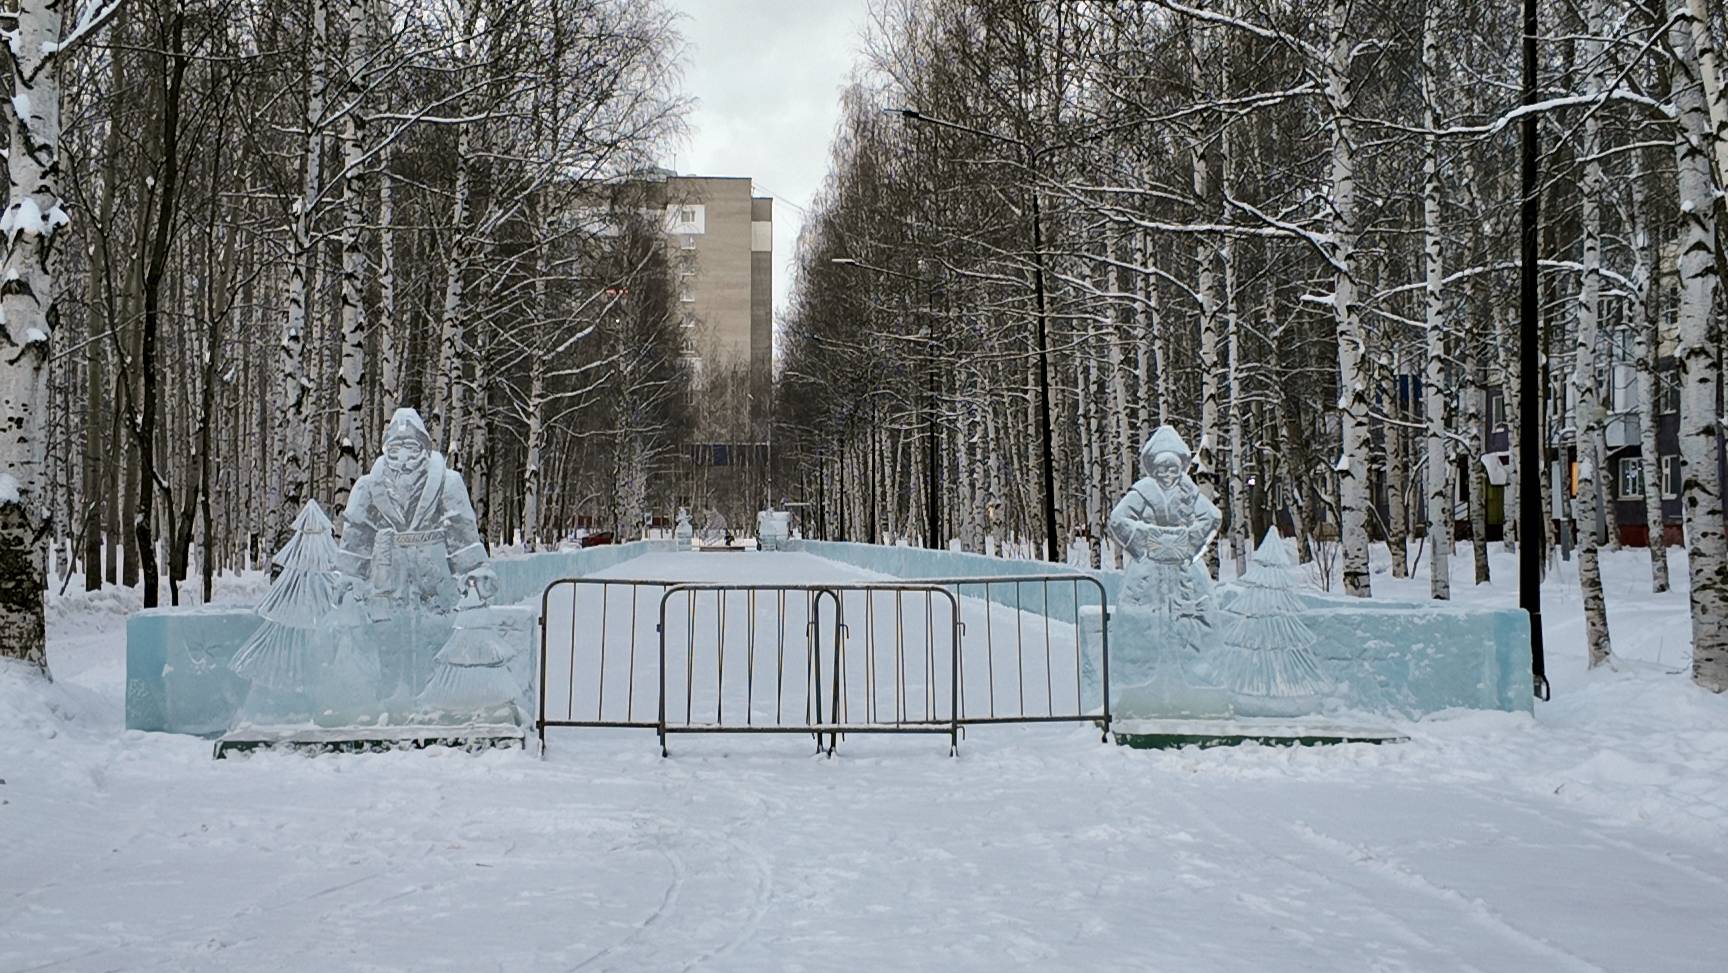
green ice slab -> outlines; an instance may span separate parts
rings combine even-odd
[[[1112,729],[1117,744],[1136,749],[1171,749],[1189,746],[1207,747],[1239,745],[1250,742],[1268,746],[1312,746],[1357,743],[1377,744],[1403,742],[1408,738],[1390,728],[1328,722],[1324,720],[1260,720],[1243,718],[1227,720],[1127,720],[1114,722]]]
[[[345,752],[379,752],[388,750],[421,749],[432,746],[450,747],[472,751],[505,748],[525,748],[527,735],[525,727],[509,724],[470,724],[390,727],[324,728],[302,728],[273,731],[251,727],[227,733],[214,744],[215,759],[258,750],[288,750],[309,753]]]

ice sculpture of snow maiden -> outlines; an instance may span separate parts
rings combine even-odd
[[[687,508],[679,507],[677,512],[676,523],[673,534],[674,540],[682,544],[688,544],[693,540],[694,530]]]
[[[1111,511],[1108,529],[1130,558],[1118,598],[1117,620],[1112,626],[1112,678],[1118,697],[1113,707],[1123,716],[1226,716],[1230,709],[1227,693],[1204,684],[1200,657],[1216,642],[1211,622],[1214,603],[1212,580],[1199,559],[1220,528],[1221,513],[1188,475],[1193,453],[1172,427],[1160,426],[1140,451],[1143,475]]]
[[[276,559],[283,570],[259,611],[266,623],[234,659],[235,671],[253,680],[253,689],[236,725],[284,736],[298,724],[331,727],[395,727],[521,724],[527,678],[514,665],[532,616],[523,609],[486,606],[498,587],[477,529],[476,519],[462,476],[447,468],[415,410],[399,409],[385,430],[383,454],[355,484],[344,512],[340,545],[332,543],[329,522],[312,503],[296,522],[296,536]]]

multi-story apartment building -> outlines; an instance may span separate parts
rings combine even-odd
[[[772,453],[769,434],[773,368],[772,312],[773,224],[772,199],[755,196],[748,177],[684,176],[661,172],[645,186],[652,205],[664,206],[664,226],[674,274],[686,358],[692,369],[692,405],[698,418],[694,436],[680,453],[677,472],[681,501],[697,509],[716,509],[730,522],[754,524],[753,513],[768,502]]]
[[[686,349],[700,390],[726,395],[716,384],[741,379],[746,389],[746,401],[760,399],[757,408],[766,407],[765,393],[772,374],[772,199],[753,196],[750,178],[666,175],[649,187],[650,195],[665,206],[665,226],[686,337]]]

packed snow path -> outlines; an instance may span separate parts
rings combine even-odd
[[[60,681],[46,691],[0,669],[0,970],[846,970],[1063,968],[1253,970],[1719,970],[1722,900],[1728,892],[1728,807],[1724,806],[1728,710],[1659,671],[1571,676],[1536,719],[1482,713],[1413,725],[1409,744],[1296,750],[1127,751],[1078,726],[975,729],[955,759],[930,737],[851,739],[832,760],[811,756],[807,738],[683,737],[663,760],[646,731],[562,731],[547,762],[517,751],[472,755],[444,751],[309,758],[276,753],[214,763],[207,741],[120,731],[122,629],[110,620],[61,621],[51,648]],[[746,581],[862,579],[854,570],[800,555],[662,555],[614,571]],[[1558,673],[1582,671],[1580,659],[1555,653]]]

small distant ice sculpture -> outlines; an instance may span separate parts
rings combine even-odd
[[[698,536],[698,540],[705,545],[719,545],[731,543],[731,536],[726,519],[716,510],[711,509]]]
[[[676,522],[673,535],[674,540],[682,544],[688,544],[693,540],[694,530],[688,510],[683,507],[678,507]]]
[[[790,537],[790,511],[766,509],[759,512],[757,518],[758,545],[761,550],[774,551],[785,549]]]

